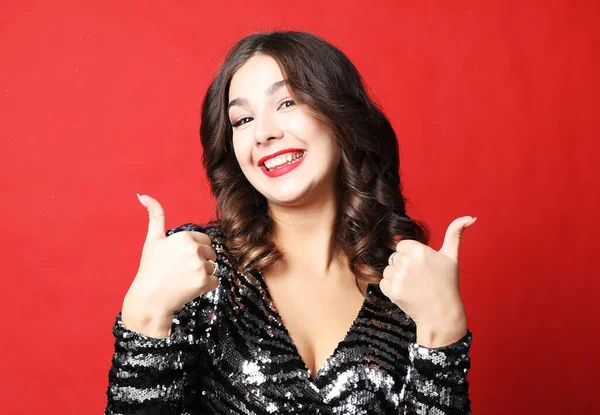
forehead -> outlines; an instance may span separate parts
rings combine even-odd
[[[252,57],[245,62],[234,74],[231,80],[229,88],[229,96],[231,100],[237,97],[248,97],[248,98],[264,96],[265,90],[274,83],[284,79],[283,74],[276,60],[266,55],[260,54]]]

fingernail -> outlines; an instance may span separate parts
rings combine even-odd
[[[148,205],[146,201],[142,199],[142,195],[141,197],[137,192],[136,194],[140,202],[144,207],[148,208]]]

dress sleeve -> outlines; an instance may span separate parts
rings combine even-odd
[[[117,315],[113,330],[115,341],[112,365],[109,371],[109,383],[107,393],[108,398],[105,415],[128,414],[188,414],[188,408],[193,407],[198,391],[194,389],[195,375],[203,364],[202,360],[205,356],[200,340],[201,334],[195,319],[201,300],[200,298],[187,304],[175,313],[170,336],[166,338],[154,338],[126,329],[121,319],[121,312]]]
[[[446,346],[434,348],[428,348],[413,342],[409,347],[409,355],[410,365],[407,376],[407,414],[466,415],[471,414],[467,377],[470,366],[470,359],[469,355],[472,338],[472,334],[469,330],[464,337],[456,342]]]
[[[119,312],[112,330],[115,340],[111,367],[109,371],[108,397],[105,415],[129,414],[183,415],[192,413],[202,392],[198,390],[196,377],[204,368],[206,356],[204,337],[205,333],[204,314],[211,304],[209,293],[193,300],[174,312],[170,335],[166,338],[153,338],[140,333],[128,330],[124,325]],[[205,231],[203,226],[188,224],[168,230],[167,235],[183,230]]]

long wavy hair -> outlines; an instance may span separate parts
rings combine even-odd
[[[341,161],[337,171],[339,208],[335,224],[334,238],[347,257],[352,271],[357,278],[372,283],[379,282],[389,257],[400,239],[412,239],[426,244],[430,241],[427,226],[408,217],[399,174],[399,149],[395,132],[381,109],[368,97],[361,75],[346,55],[337,48],[316,35],[298,31],[271,31],[251,34],[238,41],[229,51],[208,89],[202,105],[200,136],[203,149],[203,162],[216,202],[216,215],[228,249],[234,256],[234,266],[243,270],[261,270],[279,261],[284,255],[272,241],[274,227],[265,197],[252,186],[241,171],[232,147],[232,128],[228,117],[229,85],[234,74],[248,59],[257,54],[264,54],[275,59],[288,83],[290,93],[297,103],[306,105],[314,116],[328,127],[341,147]]]

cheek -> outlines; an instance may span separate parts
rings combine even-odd
[[[313,129],[313,133],[312,136],[317,138],[316,143],[323,153],[327,154],[329,158],[336,159],[340,158],[341,154],[341,148],[340,146],[332,134],[325,128],[321,126],[317,126],[319,127]]]
[[[312,126],[307,123],[305,118],[303,117],[296,117],[288,120],[287,125],[287,129],[291,132],[295,134],[295,135],[303,131],[305,132],[312,127]]]
[[[248,145],[248,141],[243,139],[243,137],[234,137],[232,142],[233,146],[233,150],[236,158],[240,166],[244,168],[252,164],[252,158],[251,160],[252,152],[252,148],[251,141]]]

